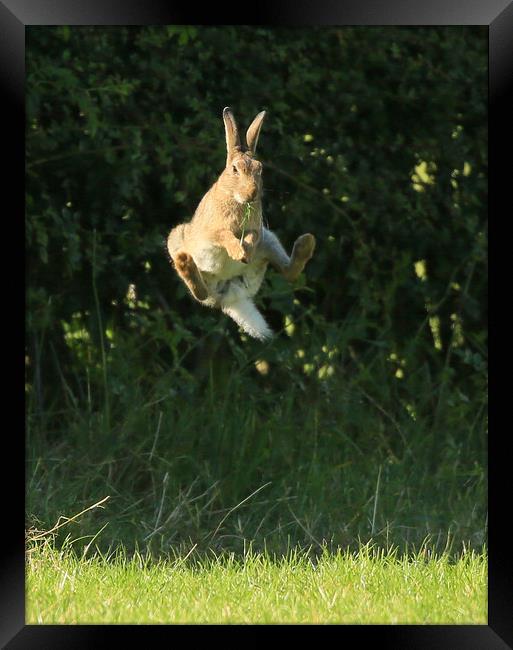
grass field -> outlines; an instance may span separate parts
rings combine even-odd
[[[465,544],[479,550],[487,539],[486,446],[487,442],[486,393],[476,390],[476,400],[462,399],[460,386],[433,380],[427,364],[414,367],[399,380],[386,353],[371,351],[359,360],[339,364],[330,376],[306,375],[291,365],[298,353],[291,340],[283,340],[284,351],[270,346],[267,357],[271,370],[262,376],[248,355],[224,361],[219,352],[204,376],[187,376],[182,365],[143,369],[130,339],[114,348],[106,368],[108,383],[103,397],[99,387],[87,384],[83,398],[66,383],[62,395],[70,404],[57,401],[52,410],[38,410],[36,401],[28,399],[27,438],[27,526],[48,531],[61,516],[69,516],[109,496],[104,508],[93,509],[73,523],[72,534],[77,538],[104,529],[97,541],[102,550],[118,545],[159,555],[196,542],[201,550],[241,552],[250,540],[256,549],[282,553],[292,545],[320,547],[325,540],[334,547],[357,547],[360,541],[418,549],[427,536],[436,552],[446,551],[447,539],[456,553]],[[301,348],[300,364],[320,351],[319,364],[336,362],[312,334],[310,348]],[[338,332],[340,349],[351,344]]]
[[[358,324],[349,319],[336,326],[312,326],[309,337],[281,336],[280,345],[263,346],[211,333],[166,364],[131,337],[116,334],[106,357],[98,359],[90,347],[78,348],[76,377],[67,381],[56,357],[63,390],[47,403],[30,389],[27,402],[27,527],[29,539],[27,577],[27,621],[32,623],[311,622],[370,623],[485,623],[486,609],[487,471],[487,398],[483,370],[455,383],[450,372],[435,373],[414,345],[404,358],[377,344],[362,350],[352,349]]]
[[[91,557],[75,554],[70,546],[58,551],[49,542],[32,547],[27,556],[27,595],[26,618],[28,624],[133,623],[280,623],[485,624],[487,620],[487,560],[485,552],[467,551],[454,561],[447,555],[434,556],[426,551],[405,555],[393,550],[384,552],[363,544],[357,552],[322,552],[315,557],[306,552],[293,551],[279,558],[249,550],[244,555],[226,554],[217,557],[213,554],[176,556],[170,559],[152,560],[150,556],[137,553],[130,555],[119,549],[110,557],[96,552]]]
[[[378,354],[342,373],[289,383],[281,394],[276,386],[291,373],[275,362],[273,375],[261,375],[244,359],[223,375],[220,365],[173,393],[169,387],[177,384],[176,373],[166,371],[149,386],[130,374],[115,355],[109,364],[110,383],[123,379],[122,390],[108,389],[108,408],[94,409],[94,394],[56,414],[29,408],[27,470],[27,623],[84,623],[477,623],[486,623],[486,473],[486,423],[484,407],[462,400],[445,408],[439,393],[456,400],[457,389],[429,386],[429,373],[421,367],[399,381],[389,377],[388,361]],[[438,421],[429,415],[428,400],[441,403]]]

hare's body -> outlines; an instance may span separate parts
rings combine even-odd
[[[190,222],[176,226],[169,234],[167,247],[176,269],[196,300],[209,307],[219,308],[233,319],[250,335],[259,339],[267,338],[273,334],[252,300],[259,290],[269,263],[291,280],[297,277],[313,254],[315,239],[311,234],[303,235],[296,242],[290,259],[276,236],[262,225],[261,192],[261,163],[252,158],[265,112],[259,113],[247,132],[248,150],[243,152],[231,110],[225,108],[223,115],[225,122],[228,152],[227,165],[217,181],[204,196]]]

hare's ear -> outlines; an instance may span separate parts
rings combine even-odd
[[[251,153],[255,153],[262,124],[267,112],[263,111],[256,116],[251,124],[248,129],[246,135],[246,141],[249,149]]]
[[[223,118],[225,126],[227,151],[227,164],[228,164],[234,152],[234,148],[240,148],[240,139],[235,119],[231,110],[229,107],[225,107],[223,111]]]

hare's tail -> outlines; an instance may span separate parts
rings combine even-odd
[[[222,311],[232,318],[245,332],[251,336],[260,340],[264,340],[269,338],[274,334],[252,301],[248,298],[239,298],[238,300],[222,306]]]

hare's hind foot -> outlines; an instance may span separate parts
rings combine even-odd
[[[294,245],[289,265],[283,271],[284,276],[290,281],[295,281],[303,270],[306,264],[312,258],[316,242],[315,238],[312,234],[308,233],[298,237]]]
[[[208,296],[208,291],[200,272],[195,263],[191,255],[183,251],[176,253],[173,257],[173,261],[177,272],[189,289],[195,298],[199,301],[205,300]]]

